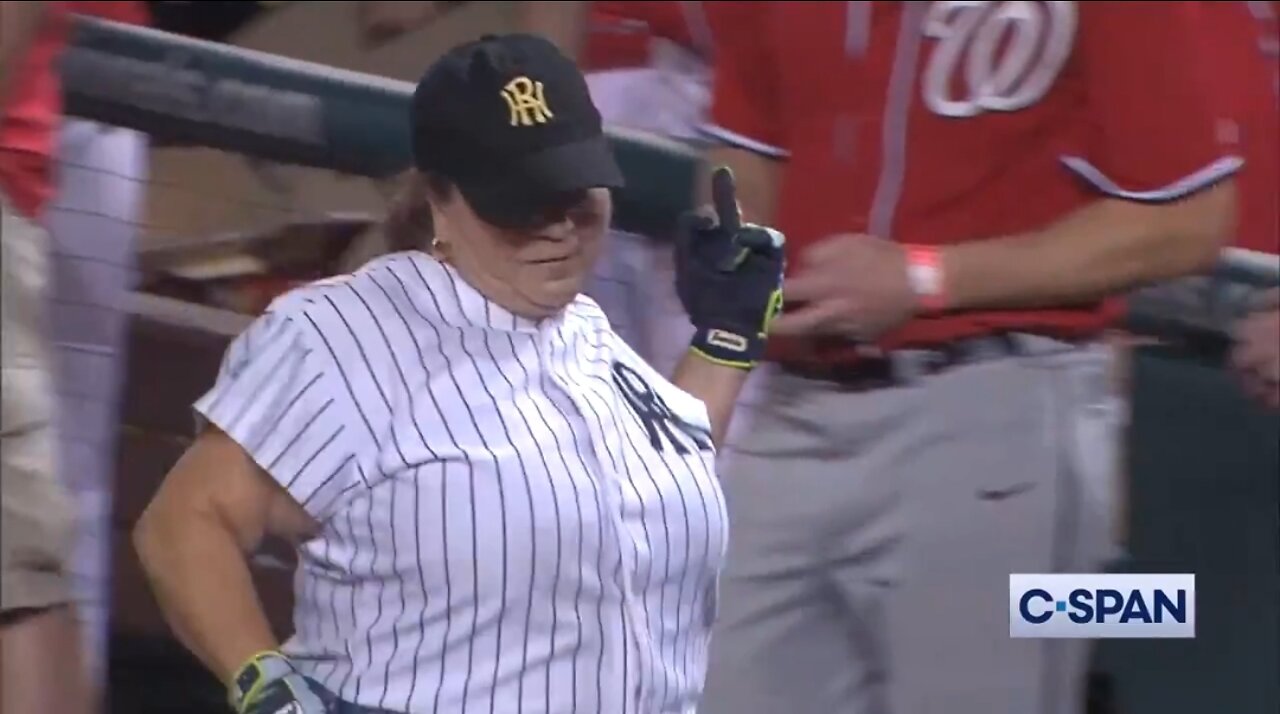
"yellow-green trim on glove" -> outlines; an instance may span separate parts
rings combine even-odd
[[[248,706],[252,705],[261,694],[264,688],[272,682],[280,679],[295,671],[285,655],[276,650],[266,650],[254,654],[238,669],[228,685],[228,700],[233,710],[239,714],[243,714]]]
[[[746,370],[751,370],[756,366],[763,355],[765,340],[772,321],[781,313],[784,302],[782,288],[777,288],[770,294],[758,333],[754,336],[748,337],[720,329],[697,330],[689,351],[717,365]],[[728,355],[742,354],[744,359],[733,359]],[[716,348],[713,352],[702,347],[705,346]]]

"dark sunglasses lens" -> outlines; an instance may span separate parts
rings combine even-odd
[[[509,230],[531,230],[563,221],[570,211],[582,202],[586,192],[574,192],[572,193],[526,201],[508,201],[501,205],[474,207],[478,216],[492,225]]]
[[[488,223],[499,228],[510,230],[531,230],[545,224],[542,210],[532,207],[511,206],[484,212],[477,211],[477,215]]]

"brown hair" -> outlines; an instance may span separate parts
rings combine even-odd
[[[424,249],[434,236],[434,230],[430,198],[431,193],[441,196],[447,195],[453,186],[449,180],[440,176],[410,169],[401,180],[401,184],[391,202],[384,224],[388,249],[392,252]]]

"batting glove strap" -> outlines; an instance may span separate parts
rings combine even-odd
[[[701,357],[719,365],[744,369],[750,369],[762,358],[765,348],[765,340],[759,335],[745,335],[735,332],[717,328],[697,328],[691,343],[691,350]]]
[[[272,651],[257,654],[248,660],[235,675],[229,688],[229,699],[232,709],[239,714],[326,714],[330,709],[312,681],[296,671],[291,662],[281,653]]]

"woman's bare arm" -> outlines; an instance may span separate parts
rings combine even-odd
[[[242,448],[222,431],[209,426],[174,466],[134,529],[133,542],[166,619],[181,642],[224,682],[252,655],[278,646],[254,587],[247,559],[267,533],[297,543],[314,536],[320,526],[296,501],[253,462]]]
[[[748,375],[747,370],[716,364],[692,352],[687,352],[676,368],[672,381],[676,386],[702,401],[706,407],[710,422],[712,439],[717,448],[721,446],[728,429],[735,404]]]

